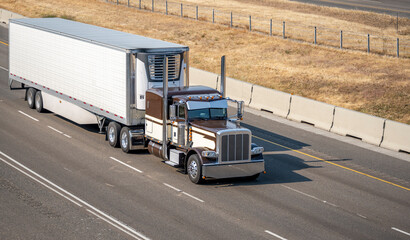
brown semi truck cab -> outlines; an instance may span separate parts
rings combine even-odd
[[[148,142],[148,151],[156,156],[164,159],[167,164],[177,167],[181,167],[187,172],[191,182],[198,183],[207,178],[221,178],[244,177],[257,178],[265,169],[263,155],[263,148],[252,143],[252,132],[248,129],[241,127],[239,123],[243,114],[243,103],[224,98],[220,92],[212,88],[201,86],[190,86],[192,87],[172,88],[167,89],[165,102],[163,88],[156,88],[148,90],[146,94],[145,135]],[[228,101],[236,102],[238,106],[236,115],[228,117]],[[166,129],[163,128],[166,123]],[[163,140],[165,135],[165,144]]]

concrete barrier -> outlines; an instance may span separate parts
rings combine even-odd
[[[217,79],[219,79],[218,84],[220,84],[220,77],[218,78],[219,75],[217,74],[198,69],[191,67],[190,66],[189,73],[189,77],[190,85],[201,85],[210,87],[215,89],[217,85]]]
[[[0,22],[3,23],[7,24],[9,23],[9,19],[14,19],[25,18],[25,17],[19,14],[15,13],[9,11],[4,9],[0,9]]]
[[[316,127],[329,131],[332,125],[333,121],[334,112],[335,106],[321,102],[299,96],[293,95],[291,101],[289,114],[287,118],[295,121],[308,123],[312,124]]]
[[[389,120],[386,120],[383,140],[381,144],[381,147],[386,148],[397,151],[403,151],[409,153],[410,153],[410,125]]]
[[[260,110],[266,110],[272,112],[276,115],[283,117],[287,116],[289,111],[291,94],[289,94],[279,91],[262,87],[257,85],[253,85],[253,89],[251,102],[250,102],[249,106]]]
[[[244,101],[245,105],[248,106],[250,101],[251,101],[251,96],[252,84],[227,77],[226,82],[227,89],[226,90],[226,96],[231,98],[231,99]],[[220,86],[218,86],[219,90]]]
[[[363,141],[369,143],[379,146],[381,142],[382,138],[385,119],[355,111],[338,107],[336,107],[335,110],[334,121],[332,129],[331,127],[331,132],[337,133],[345,136],[349,136],[359,138]]]

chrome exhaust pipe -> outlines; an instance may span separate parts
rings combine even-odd
[[[226,96],[226,75],[225,60],[225,56],[222,56],[221,59],[221,79],[220,92],[221,92],[223,97],[225,98]]]
[[[168,131],[167,126],[168,104],[168,57],[165,56],[163,66],[164,66],[163,79],[163,132],[162,151],[162,156],[164,160],[168,160],[167,153],[167,140],[168,136],[167,135]]]

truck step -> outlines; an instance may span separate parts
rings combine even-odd
[[[170,161],[167,161],[163,162],[171,166],[175,167],[179,167],[180,165],[177,163]]]

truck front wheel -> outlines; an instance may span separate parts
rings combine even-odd
[[[120,143],[119,139],[121,127],[117,122],[113,122],[113,121],[108,124],[107,133],[108,137],[108,141],[110,145],[110,146],[115,147],[119,147]]]
[[[129,129],[128,127],[124,127],[121,129],[120,138],[120,145],[123,152],[128,153],[130,150],[130,140]]]
[[[202,177],[201,179],[202,171],[202,167],[199,160],[198,155],[194,154],[189,157],[187,165],[187,171],[189,178],[192,182],[197,184],[202,182]]]
[[[35,97],[37,90],[33,88],[29,88],[27,91],[27,101],[29,108],[34,109],[35,105]]]
[[[43,101],[41,91],[37,91],[35,95],[35,107],[38,113],[39,111],[39,113],[43,112]]]

